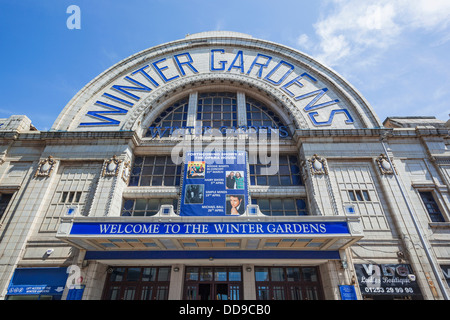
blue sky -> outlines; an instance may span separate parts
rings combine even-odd
[[[446,121],[450,117],[450,0],[330,0],[308,1],[230,0],[226,1],[206,0],[129,0],[125,1],[111,0],[70,1],[60,0],[0,0],[0,119],[15,114],[26,114],[39,130],[49,130],[59,113],[75,94],[100,73],[126,57],[152,46],[183,38],[189,33],[218,30],[243,32],[259,38],[283,44],[308,54],[335,70],[353,85],[369,102],[382,121],[389,116],[433,116]],[[70,15],[66,11],[70,5],[77,5],[81,10],[81,29],[67,29],[66,22]]]

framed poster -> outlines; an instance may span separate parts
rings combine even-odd
[[[180,213],[181,216],[238,216],[244,214],[248,203],[248,191],[247,160],[245,151],[235,151],[227,152],[187,152],[185,156],[183,184],[181,196]]]

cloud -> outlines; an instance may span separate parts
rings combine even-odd
[[[296,38],[296,43],[300,48],[304,48],[307,49],[311,48],[311,45],[310,40],[307,34],[302,34]]]
[[[322,16],[314,26],[317,37],[317,42],[314,48],[314,55],[321,61],[328,65],[333,66],[343,61],[359,57],[359,64],[369,64],[376,60],[378,55],[394,45],[402,41],[402,35],[405,33],[421,31],[442,33],[439,41],[435,41],[436,46],[450,40],[449,30],[450,22],[450,1],[446,0],[372,0],[368,1],[352,0],[329,0],[323,8]],[[299,37],[297,44],[302,44]]]

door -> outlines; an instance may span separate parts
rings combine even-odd
[[[242,296],[242,276],[241,267],[186,267],[185,284],[184,299],[189,300],[240,300]]]

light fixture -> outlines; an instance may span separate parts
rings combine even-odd
[[[173,268],[174,272],[179,272],[180,268],[179,270],[179,267],[175,267]]]
[[[252,270],[252,268],[251,267],[247,267],[246,270],[247,272],[251,272]]]

